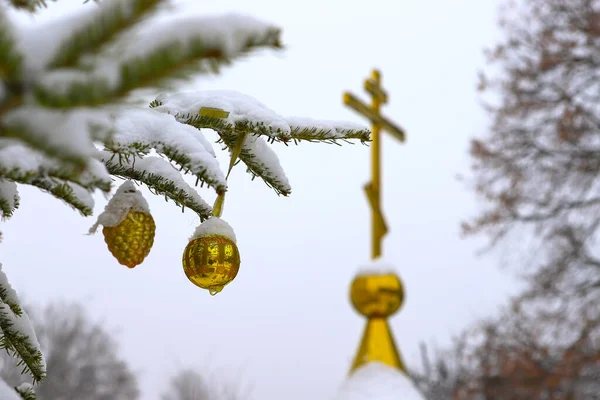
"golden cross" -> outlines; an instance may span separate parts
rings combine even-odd
[[[364,84],[364,88],[371,96],[371,107],[365,104],[348,92],[344,93],[343,102],[348,106],[371,121],[372,125],[372,140],[371,147],[372,155],[371,159],[372,167],[372,175],[371,182],[367,183],[364,187],[372,212],[372,258],[375,259],[381,256],[382,240],[388,231],[381,207],[381,173],[380,162],[381,158],[380,154],[381,150],[380,131],[386,131],[403,143],[405,140],[405,132],[380,114],[380,109],[381,105],[386,104],[388,100],[387,94],[381,86],[381,73],[377,70],[373,70],[370,78],[365,80]]]

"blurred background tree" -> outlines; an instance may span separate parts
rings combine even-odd
[[[26,308],[29,314],[46,358],[48,371],[46,379],[36,386],[37,398],[41,400],[134,400],[139,398],[139,392],[135,375],[120,356],[116,343],[111,336],[101,325],[93,323],[80,305],[56,303],[39,309]],[[16,359],[5,352],[0,355],[0,375],[10,386],[18,386],[23,380],[20,368],[16,367]]]
[[[226,374],[219,374],[219,378],[211,374],[201,374],[195,370],[187,368],[182,370],[171,378],[169,387],[167,392],[161,396],[161,400],[212,400],[216,399],[223,400],[250,400],[252,392],[251,388],[240,379],[232,380],[231,370]],[[227,381],[223,383],[222,378],[227,375]]]
[[[517,237],[527,248],[517,258],[532,268],[526,274],[529,279],[529,291],[537,296],[552,299],[557,295],[576,298],[583,302],[594,303],[600,299],[600,254],[594,245],[600,223],[600,42],[600,3],[596,0],[526,0],[519,2],[509,1],[501,14],[502,41],[489,51],[490,72],[481,76],[480,90],[492,97],[487,105],[492,121],[491,128],[485,136],[472,140],[471,151],[476,192],[489,206],[483,213],[464,225],[465,234],[488,234],[493,246],[508,237]]]
[[[163,395],[161,400],[207,400],[211,399],[208,387],[203,376],[193,370],[187,369],[180,372],[171,379],[169,393]]]
[[[600,221],[600,18],[600,0],[523,0],[506,2],[500,11],[501,42],[486,52],[491,66],[480,77],[480,87],[492,122],[488,133],[470,143],[475,193],[486,201],[487,209],[463,225],[465,235],[485,235],[491,239],[489,249],[499,248],[510,266],[517,267],[526,287],[498,316],[475,324],[461,334],[450,348],[438,352],[432,359],[423,345],[423,369],[412,374],[430,400],[452,399],[469,400],[586,400],[599,398],[600,385],[600,253],[595,243]]]
[[[518,298],[497,317],[476,323],[456,338],[452,347],[438,352],[431,358],[426,347],[422,345],[423,369],[413,373],[414,379],[429,400],[453,399],[458,400],[543,400],[587,400],[596,398],[600,392],[600,321],[581,314],[582,309],[573,309],[559,305],[536,304],[524,298]]]

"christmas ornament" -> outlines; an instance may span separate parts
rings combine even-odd
[[[352,303],[355,308],[359,313],[368,318],[386,318],[398,311],[402,304],[404,299],[404,293],[401,281],[397,275],[393,273],[386,273],[382,274],[372,273],[370,274],[361,274],[356,277],[352,283],[350,295]]]
[[[191,282],[200,287],[209,290],[210,294],[214,296],[236,277],[240,264],[240,257],[236,242],[235,234],[228,223],[216,216],[212,216],[198,227],[184,251],[182,263],[185,274]]]
[[[90,234],[95,232],[99,225],[103,225],[103,234],[109,250],[119,263],[131,269],[140,264],[148,255],[153,245],[155,233],[155,224],[147,203],[132,181],[127,181],[120,186],[111,200],[107,204],[103,213],[98,216],[98,220],[90,230]]]
[[[189,280],[197,286],[207,290],[213,296],[222,291],[225,285],[229,284],[237,275],[240,265],[240,257],[236,242],[235,233],[229,224],[220,218],[224,209],[225,192],[220,192],[217,197],[213,206],[212,216],[198,226],[184,251],[182,262],[185,273]],[[246,132],[239,132],[234,147],[231,151],[231,157],[226,178],[227,179],[241,152],[247,136]],[[217,109],[201,108],[200,115],[209,115],[215,118],[226,118],[230,113]]]

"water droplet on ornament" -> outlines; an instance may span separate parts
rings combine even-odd
[[[213,286],[209,288],[209,291],[210,295],[215,296],[217,294],[222,291],[223,287],[224,286]]]

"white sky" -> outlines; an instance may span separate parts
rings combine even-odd
[[[59,299],[83,301],[92,315],[115,333],[124,356],[139,376],[144,400],[158,400],[170,376],[183,367],[195,367],[201,372],[213,371],[217,379],[251,382],[256,400],[280,400],[331,399],[343,381],[359,342],[364,322],[348,305],[348,286],[356,269],[370,256],[370,215],[362,187],[369,178],[369,148],[359,145],[275,145],[294,190],[290,198],[281,198],[257,180],[252,182],[241,165],[232,172],[224,218],[235,228],[243,262],[237,279],[215,298],[191,284],[182,272],[181,254],[198,221],[191,211],[182,214],[177,207],[145,192],[157,224],[156,244],[145,262],[132,271],[117,264],[106,248],[102,235],[84,236],[95,218],[83,218],[60,202],[31,188],[21,188],[22,204],[15,217],[3,225],[2,258],[4,268],[16,289],[29,300],[41,303]],[[396,338],[408,366],[419,365],[418,342],[444,344],[467,323],[493,312],[516,287],[507,271],[500,271],[494,256],[475,257],[483,242],[459,239],[459,222],[479,209],[472,193],[455,176],[468,172],[468,138],[485,131],[487,123],[475,90],[477,69],[485,64],[481,49],[495,39],[495,2],[477,0],[383,1],[306,0],[293,2],[266,0],[221,0],[217,2],[182,1],[186,11],[207,14],[238,10],[276,23],[284,28],[285,53],[260,52],[224,70],[220,76],[199,79],[183,90],[218,89],[237,90],[253,96],[282,114],[365,122],[341,103],[342,92],[349,90],[366,100],[361,84],[374,66],[380,68],[391,100],[384,113],[406,129],[409,137],[404,146],[386,136],[383,149],[384,209],[391,231],[385,240],[384,256],[396,266],[406,286],[407,300],[403,309],[391,321]],[[62,0],[46,14],[59,14],[80,6],[81,0]],[[97,195],[96,214],[102,210],[107,200]],[[219,153],[222,167],[226,167],[226,152]]]

